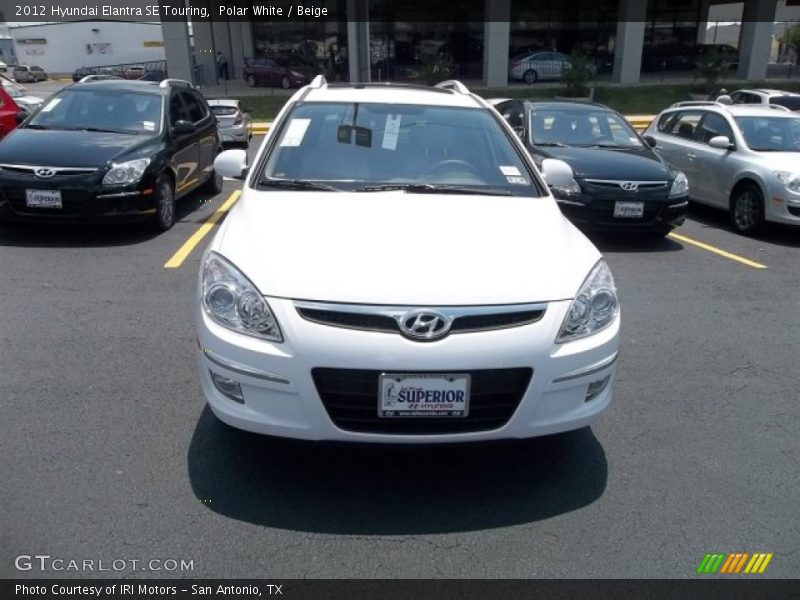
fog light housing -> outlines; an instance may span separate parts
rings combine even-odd
[[[240,404],[244,404],[244,399],[240,384],[236,381],[220,375],[212,371],[209,371],[213,382],[215,386],[222,394]]]
[[[589,384],[585,398],[585,402],[589,402],[594,399],[601,394],[608,384],[611,376],[607,375],[606,377],[601,380],[595,381]]]

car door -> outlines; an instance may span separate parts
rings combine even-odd
[[[697,151],[700,146],[695,137],[698,125],[703,117],[704,111],[697,109],[687,109],[663,115],[656,124],[657,132],[657,145],[655,149],[671,166],[684,172],[689,181],[690,187],[690,194],[693,198],[697,179],[703,174],[698,173],[696,163]]]
[[[733,151],[711,147],[708,143],[715,136],[726,136],[729,140],[734,141],[732,128],[724,116],[714,112],[707,112],[698,124],[696,138],[698,143],[692,154],[696,155],[693,161],[695,171],[697,175],[690,185],[691,194],[705,203],[724,208],[728,208],[728,191],[735,169]]]
[[[198,159],[198,171],[203,181],[208,178],[213,169],[213,163],[220,145],[218,137],[218,131],[215,120],[204,98],[196,90],[184,90],[180,93],[184,96],[184,103],[187,108],[187,112],[196,128],[196,139]]]
[[[199,158],[197,139],[197,132],[187,133],[180,133],[174,129],[178,121],[190,121],[190,116],[183,100],[184,95],[175,88],[170,95],[168,106],[168,117],[171,142],[173,149],[171,160],[171,165],[176,177],[175,188],[176,197],[187,192],[200,182],[201,177],[198,172]]]

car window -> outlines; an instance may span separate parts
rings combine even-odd
[[[544,191],[491,111],[485,109],[369,103],[315,103],[298,104],[286,119],[259,178],[260,182],[279,179],[328,182],[343,189],[360,189],[366,186],[388,185],[440,184],[508,192],[515,195],[542,196]]]
[[[669,129],[666,133],[687,139],[694,140],[697,126],[703,115],[702,111],[687,111],[685,112],[680,112],[677,117],[669,123]]]
[[[733,141],[733,133],[731,128],[726,119],[720,115],[715,113],[707,113],[700,124],[698,133],[696,136],[698,140],[707,143],[714,137],[721,136],[726,136],[729,140]]]
[[[576,146],[627,147],[631,148],[644,147],[636,133],[622,117],[608,110],[576,109],[569,108],[557,109],[533,108],[529,115],[529,138],[534,145],[562,144]]]
[[[174,126],[179,120],[188,120],[181,97],[178,93],[173,93],[170,98],[169,107],[169,122],[170,126]]]
[[[51,98],[36,114],[27,125],[31,127],[68,130],[101,129],[133,134],[152,135],[160,130],[161,116],[161,100],[158,95],[135,92],[126,92],[68,88]]]
[[[781,117],[744,116],[734,118],[748,146],[752,151],[769,152],[779,151],[784,152],[800,152],[800,117],[779,118]]]
[[[760,104],[761,100],[759,96],[752,94],[744,92],[736,92],[731,95],[732,102],[735,104]]]
[[[185,119],[193,123],[196,123],[202,120],[206,115],[206,110],[201,101],[191,93],[183,91],[185,92],[179,92],[182,97],[185,108]]]
[[[800,110],[800,96],[776,96],[771,98],[770,99],[770,104],[782,106],[794,111]]]

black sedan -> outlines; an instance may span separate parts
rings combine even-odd
[[[586,228],[628,230],[662,236],[684,222],[688,204],[688,183],[684,174],[668,165],[628,123],[620,114],[602,105],[569,101],[536,102],[521,100],[509,100],[496,105],[498,111],[524,141],[528,150],[547,181],[564,214],[576,224]]]

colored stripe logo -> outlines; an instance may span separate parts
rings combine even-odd
[[[759,574],[764,573],[774,554],[772,553],[756,553],[738,552],[736,553],[707,553],[697,568],[697,574]]]

